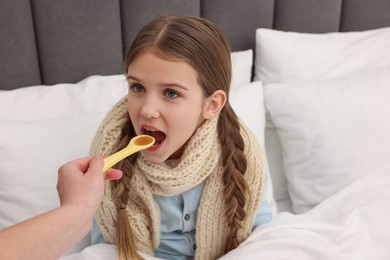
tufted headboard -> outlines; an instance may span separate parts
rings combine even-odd
[[[124,54],[137,31],[148,21],[156,16],[166,13],[201,16],[220,24],[228,36],[233,51],[255,48],[255,28],[273,28],[278,30],[317,33],[340,31],[355,31],[390,26],[390,0],[221,0],[21,0],[1,0],[0,5],[0,89],[6,90],[35,85],[77,82],[90,75],[108,75],[121,73]]]

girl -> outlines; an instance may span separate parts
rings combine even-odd
[[[96,136],[91,149],[92,154],[110,154],[125,147],[134,135],[145,134],[153,136],[157,140],[151,148],[129,157],[116,166],[125,174],[120,181],[111,183],[107,188],[105,197],[96,216],[97,228],[93,229],[94,244],[100,239],[118,245],[119,259],[140,259],[139,252],[167,259],[215,259],[235,248],[250,235],[253,228],[270,220],[271,211],[266,203],[262,203],[265,183],[264,163],[258,142],[254,136],[238,119],[228,101],[228,95],[231,78],[230,50],[224,33],[215,24],[197,17],[180,17],[171,15],[159,17],[145,26],[137,35],[126,56],[125,67],[129,89],[127,98],[118,103],[107,116]]]

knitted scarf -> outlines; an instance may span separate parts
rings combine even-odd
[[[228,238],[229,230],[227,223],[223,193],[224,185],[222,180],[221,149],[217,132],[218,117],[208,120],[198,128],[189,141],[181,158],[170,163],[155,163],[145,160],[142,154],[138,155],[128,194],[129,198],[126,208],[135,242],[139,251],[152,255],[159,245],[160,235],[160,215],[159,206],[153,198],[153,194],[165,196],[177,195],[205,181],[204,189],[198,210],[196,228],[196,242],[197,246],[196,259],[216,259],[223,255],[226,242]],[[245,149],[244,153],[247,157],[248,163],[245,179],[249,187],[250,196],[246,202],[245,208],[247,215],[242,227],[237,234],[238,241],[242,242],[249,236],[259,206],[262,198],[264,187],[264,166],[263,159],[258,142],[252,133],[242,125],[241,133],[245,142]],[[96,135],[91,148],[91,154],[110,154],[118,143],[121,130],[124,124],[128,122],[126,99],[123,99],[111,110],[103,121]],[[117,244],[116,237],[116,224],[118,204],[113,198],[113,191],[111,185],[108,185],[101,206],[96,215],[96,220],[105,239],[113,244]]]

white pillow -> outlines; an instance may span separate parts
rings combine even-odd
[[[253,62],[253,50],[251,49],[247,49],[249,50],[233,52],[231,53],[232,73],[231,91],[232,90],[248,84],[251,82]]]
[[[334,77],[346,74],[354,71],[368,69],[390,64],[390,28],[386,28],[355,32],[341,32],[319,34],[315,34],[279,31],[268,29],[256,29],[256,36],[255,80],[261,80],[264,84],[273,83],[286,83],[307,81]]]
[[[368,69],[390,64],[390,28],[384,28],[357,32],[340,32],[320,34],[315,34],[279,31],[267,29],[257,29],[256,36],[255,80],[261,80],[265,85],[272,83],[304,82],[340,76],[355,71]],[[275,198],[278,204],[278,208],[292,211],[290,204],[286,178],[283,171],[283,160],[279,137],[266,110],[265,145],[274,186]]]
[[[19,222],[59,206],[59,201],[56,188],[58,168],[65,163],[76,158],[88,156],[92,139],[99,125],[105,114],[101,113],[78,115],[33,122],[0,122],[0,229]],[[79,251],[90,243],[88,235],[85,239],[67,252],[69,253]]]
[[[265,117],[265,110],[263,96],[263,84],[259,81],[255,81],[231,90],[229,96],[229,101],[232,107],[236,113],[243,121],[254,133],[262,145],[264,145],[264,139]]]
[[[0,156],[4,159],[0,160],[0,212],[5,212],[0,217],[0,229],[58,206],[58,197],[56,189],[57,177],[57,169],[63,164],[71,160],[88,155],[92,139],[103,117],[117,101],[127,94],[127,83],[123,75],[114,75],[110,76],[91,76],[75,84],[59,84],[51,86],[33,86],[10,91],[0,91]],[[74,245],[66,254],[80,251],[91,242],[89,233],[84,239]]]
[[[370,70],[357,72],[332,79],[307,83],[283,84],[270,84],[265,87],[265,103],[281,141],[284,169],[288,182],[288,188],[295,213],[302,213],[307,211],[348,184],[373,170],[379,168],[388,162],[390,157],[390,65],[382,67]]]
[[[128,90],[126,80],[124,75],[115,75],[111,76],[91,76],[75,84],[58,84],[51,86],[44,85],[27,87],[9,91],[0,91],[0,121],[30,121],[47,119],[72,115],[101,112],[106,112],[119,100],[126,95]]]

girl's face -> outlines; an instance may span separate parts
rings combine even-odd
[[[169,158],[179,158],[182,154],[185,147],[186,143],[196,130],[206,119],[210,117],[206,111],[207,103],[207,99],[203,96],[201,87],[198,83],[197,76],[197,72],[188,64],[182,61],[172,61],[164,59],[158,56],[151,50],[146,50],[136,56],[129,66],[127,78],[129,86],[128,101],[128,110],[132,124],[133,124],[136,134],[145,134],[153,136],[156,140],[155,144],[149,149],[142,151],[143,155],[149,160],[155,162],[163,162]]]

